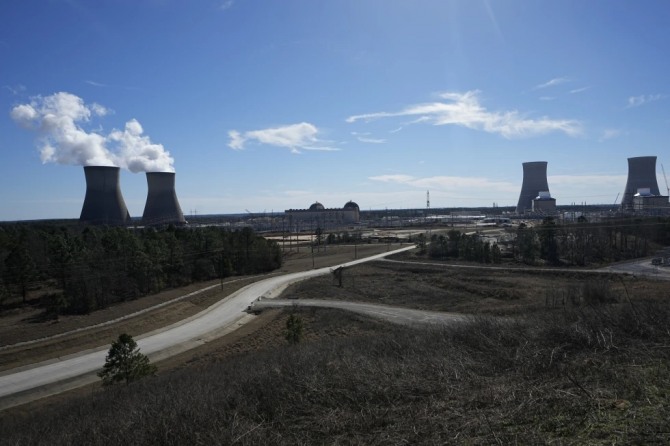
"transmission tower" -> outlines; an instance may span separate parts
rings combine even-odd
[[[430,209],[430,197],[429,190],[427,190],[426,199],[426,208],[429,209]]]

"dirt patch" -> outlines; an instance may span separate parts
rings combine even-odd
[[[344,270],[343,286],[339,287],[332,276],[322,276],[294,284],[285,291],[283,298],[308,299],[329,299],[375,303],[426,310],[456,312],[472,314],[507,315],[517,314],[521,311],[527,313],[570,304],[566,299],[588,283],[602,284],[610,288],[610,292],[620,301],[629,298],[641,297],[662,298],[667,294],[667,282],[627,277],[623,278],[592,276],[582,273],[538,274],[522,270],[451,269],[446,266],[436,266],[376,261]],[[556,298],[557,294],[568,297]]]

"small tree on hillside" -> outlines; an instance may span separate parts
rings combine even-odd
[[[113,342],[107,355],[103,369],[97,374],[102,380],[104,385],[109,385],[123,381],[127,384],[148,375],[154,375],[156,371],[156,366],[150,363],[149,358],[140,352],[137,344],[131,336],[125,333],[120,335],[117,341]]]
[[[286,337],[287,341],[291,344],[295,344],[299,343],[302,337],[303,331],[303,322],[300,316],[296,316],[295,314],[291,313],[286,323]]]

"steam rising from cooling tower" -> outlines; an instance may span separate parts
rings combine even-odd
[[[643,189],[648,188],[651,194],[658,196],[660,193],[658,186],[656,175],[656,156],[644,156],[628,158],[628,177],[624,193],[621,204],[622,208],[629,210],[633,208],[633,196],[637,193],[638,189]]]
[[[63,91],[49,96],[32,98],[30,103],[15,106],[11,111],[10,115],[18,124],[37,133],[39,139],[38,146],[42,162],[86,166],[113,166],[127,169],[133,172],[173,172],[174,160],[161,144],[152,143],[149,137],[145,136],[141,125],[135,118],[127,121],[123,130],[115,129],[105,135],[97,129],[90,129],[93,118],[102,117],[111,112],[97,103],[87,104],[77,96]]]
[[[540,192],[548,192],[549,190],[547,179],[547,162],[543,161],[529,162],[523,163],[523,178],[521,191],[518,203],[516,209],[516,214],[522,214],[527,210],[531,210],[533,199],[538,196]]]
[[[93,224],[122,225],[129,221],[130,217],[119,187],[119,168],[111,166],[84,166],[87,189],[79,221]]]
[[[147,172],[147,178],[148,190],[147,199],[142,219],[142,224],[149,225],[180,224],[186,223],[175,192],[175,174],[170,172]]]

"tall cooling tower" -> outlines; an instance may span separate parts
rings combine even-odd
[[[649,188],[652,195],[660,195],[656,175],[656,156],[644,156],[628,158],[628,176],[626,185],[621,204],[623,209],[633,209],[633,197],[637,192],[638,189],[645,188]]]
[[[534,198],[538,196],[540,191],[549,191],[547,179],[547,162],[543,161],[529,162],[523,163],[523,178],[521,191],[518,203],[516,209],[516,214],[522,214],[527,210],[532,210],[532,202]]]
[[[142,219],[142,223],[146,225],[181,224],[186,223],[175,192],[175,173],[171,172],[146,172],[148,187],[147,199]]]
[[[130,218],[127,208],[123,199],[119,185],[119,174],[120,170],[118,167],[98,166],[84,166],[87,189],[80,217],[81,222],[93,224],[122,225],[128,222]]]

